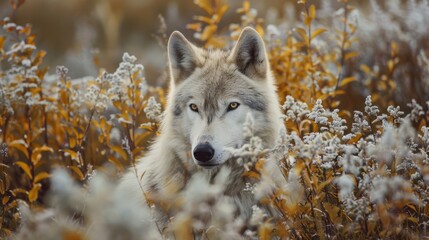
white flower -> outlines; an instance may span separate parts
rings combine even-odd
[[[144,111],[148,119],[158,122],[162,121],[161,120],[161,113],[162,115],[161,108],[161,104],[157,102],[155,98],[152,95],[148,100],[146,107],[145,106]]]
[[[339,186],[340,190],[339,194],[340,194],[341,199],[346,199],[353,195],[353,191],[355,187],[355,182],[352,176],[345,174],[344,174],[335,179],[335,183]]]

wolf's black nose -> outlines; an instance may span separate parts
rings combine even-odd
[[[205,162],[210,161],[213,157],[215,152],[211,145],[208,143],[199,143],[195,148],[193,152],[193,154],[196,160],[203,162]]]

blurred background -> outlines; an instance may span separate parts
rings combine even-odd
[[[63,65],[69,68],[71,77],[97,76],[99,68],[103,68],[110,72],[115,70],[124,51],[136,56],[145,67],[146,79],[151,86],[166,86],[166,53],[165,48],[168,36],[174,30],[182,31],[190,40],[198,45],[203,43],[192,36],[196,33],[186,28],[187,24],[195,22],[194,16],[208,15],[192,1],[178,0],[44,0],[1,0],[0,5],[0,17],[8,16],[21,25],[30,23],[37,36],[37,45],[48,52],[43,63],[49,67],[49,73],[55,73],[56,65]],[[429,46],[429,29],[425,26],[429,19],[429,6],[425,0],[391,0],[387,1],[377,0],[349,0],[350,5],[355,7],[351,21],[356,21],[357,31],[354,37],[360,40],[350,48],[360,53],[357,61],[352,62],[354,69],[358,69],[361,63],[373,68],[374,76],[357,72],[353,73],[359,82],[369,85],[374,85],[370,91],[362,88],[353,90],[363,98],[375,90],[382,92],[385,87],[380,87],[381,81],[373,81],[382,75],[392,57],[390,48],[393,41],[398,47],[399,63],[389,78],[393,79],[398,87],[391,98],[403,107],[414,98],[423,106],[429,98],[429,71],[427,58]],[[281,36],[292,35],[292,29],[302,26],[302,5],[296,0],[268,0],[264,1],[250,0],[250,4],[257,14],[258,19],[263,19],[262,26],[266,29],[271,24],[280,31]],[[331,51],[336,49],[334,36],[342,24],[340,11],[344,4],[342,0],[319,1],[307,0],[308,4],[315,4],[318,9],[316,27],[327,28],[331,33],[323,36],[325,42],[314,42],[315,47]],[[219,23],[219,32],[227,34],[231,23],[241,23],[240,15],[235,11],[242,6],[243,1],[224,0],[230,7]],[[11,3],[20,5],[14,12]]]
[[[190,0],[90,0],[34,0],[30,1],[16,0],[21,4],[15,13],[8,0],[1,0],[0,5],[0,14],[1,18],[8,16],[21,25],[29,23],[33,26],[33,30],[36,34],[38,46],[48,52],[44,62],[50,67],[50,72],[54,71],[56,65],[63,65],[69,67],[72,79],[90,75],[97,76],[97,67],[93,62],[95,56],[99,61],[99,66],[113,72],[121,59],[123,52],[128,52],[136,56],[140,62],[144,64],[146,77],[149,83],[156,85],[164,85],[165,79],[162,73],[166,66],[165,57],[165,40],[172,31],[177,30],[181,31],[191,40],[198,44],[197,40],[192,37],[193,32],[185,28],[187,23],[192,23],[194,15],[204,14],[204,12]],[[258,16],[264,19],[264,24],[278,24],[283,21],[294,21],[300,11],[296,0],[270,0],[264,1],[252,0],[250,5],[258,11]],[[230,7],[220,24],[227,30],[229,23],[240,21],[240,16],[234,11],[242,5],[242,1],[228,1]],[[157,40],[157,36],[163,38],[161,42]],[[329,1],[336,5],[338,1]],[[318,1],[314,1],[319,6]]]

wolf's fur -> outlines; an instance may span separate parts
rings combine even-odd
[[[220,166],[228,165],[231,171],[229,183],[225,193],[233,198],[242,216],[247,218],[251,213],[251,207],[254,203],[251,193],[243,191],[245,183],[241,176],[243,167],[237,164],[225,147],[239,147],[247,140],[243,138],[243,125],[249,112],[253,115],[255,125],[254,134],[260,137],[265,147],[273,146],[280,130],[281,122],[281,115],[273,78],[271,74],[263,40],[256,31],[251,28],[245,28],[241,34],[236,46],[230,51],[200,49],[189,43],[181,33],[175,31],[169,39],[168,48],[171,81],[168,102],[160,130],[160,134],[148,153],[139,162],[136,167],[138,179],[134,169],[124,176],[119,188],[125,189],[135,197],[142,198],[142,188],[149,193],[159,193],[165,190],[170,191],[184,188],[188,179],[196,172],[202,172],[210,179],[217,174]],[[197,144],[202,142],[206,142],[212,145],[215,151],[214,158],[209,162],[218,165],[209,169],[200,166],[192,153]],[[238,108],[228,112],[227,107],[232,101],[240,104]],[[198,112],[193,111],[188,107],[192,103],[198,105]],[[138,182],[142,174],[141,183]]]

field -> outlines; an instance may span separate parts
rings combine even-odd
[[[16,24],[14,17],[27,2],[10,0],[11,14],[0,21],[0,239],[160,239],[159,234],[177,239],[338,239],[429,239],[429,70],[429,2],[424,0],[354,1],[343,0],[315,1],[303,0],[285,3],[292,10],[274,20],[262,17],[252,1],[237,2],[222,0],[195,0],[188,10],[195,17],[182,24],[189,34],[187,38],[204,48],[228,48],[234,45],[242,28],[253,26],[265,40],[271,68],[276,79],[286,130],[272,149],[262,149],[258,138],[252,135],[251,119],[245,132],[251,140],[242,150],[243,176],[248,182],[244,191],[250,191],[258,200],[250,220],[243,220],[236,216],[234,206],[224,192],[223,184],[228,177],[222,175],[213,182],[208,182],[197,175],[190,179],[187,187],[176,195],[149,201],[150,207],[130,204],[124,196],[115,196],[113,190],[119,178],[143,156],[158,133],[167,99],[168,86],[165,56],[166,43],[170,32],[163,18],[152,21],[158,30],[154,33],[159,49],[157,62],[161,62],[162,67],[146,69],[143,65],[145,54],[121,51],[119,64],[106,60],[110,54],[88,52],[95,75],[78,76],[52,57],[47,65],[44,61],[48,53],[38,47],[39,34],[34,32],[30,24]],[[138,219],[152,219],[151,209],[156,207],[175,209],[167,230],[150,227]],[[274,185],[264,167],[267,162],[278,164],[287,183],[282,186]],[[118,37],[104,46],[117,46]],[[267,209],[275,210],[276,215],[269,214]]]

